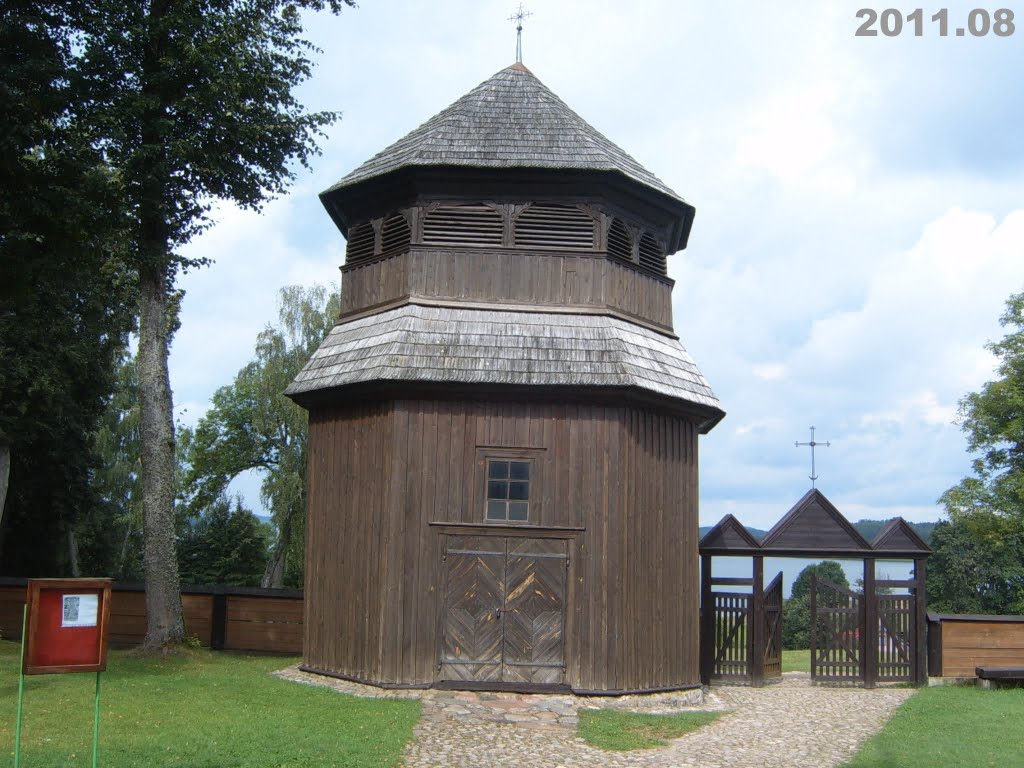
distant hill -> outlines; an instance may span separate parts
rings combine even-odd
[[[854,526],[862,536],[870,542],[874,539],[885,525],[891,520],[862,520],[855,522]],[[918,523],[910,522],[910,527],[930,546],[931,535],[937,523],[933,522]],[[759,541],[768,531],[752,527],[747,529]],[[699,537],[703,538],[706,533],[711,530],[712,526],[700,526],[699,531]]]

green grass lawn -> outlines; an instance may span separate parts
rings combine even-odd
[[[678,738],[713,721],[723,714],[719,712],[688,712],[664,715],[640,714],[608,709],[589,710],[579,710],[578,733],[590,746],[606,750],[621,751],[665,746],[667,739]]]
[[[1024,765],[1024,689],[1005,689],[985,690],[972,687],[944,686],[922,689],[900,707],[886,726],[862,748],[845,768],[934,768],[938,766],[955,766],[959,768],[981,768]]]
[[[782,650],[782,672],[810,672],[810,649],[805,649],[801,650]]]
[[[279,680],[268,673],[296,661],[292,659],[191,650],[167,659],[141,658],[122,651],[111,651],[101,682],[100,764],[104,766],[160,768],[278,768],[373,767],[398,765],[421,709],[418,701],[360,699],[328,690]],[[76,674],[26,677],[21,764],[26,768],[65,768],[91,765],[92,732],[95,674]],[[18,681],[19,645],[0,641],[0,750],[4,764],[12,764]]]

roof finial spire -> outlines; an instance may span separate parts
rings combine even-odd
[[[521,41],[523,25],[523,20],[533,15],[531,12],[525,10],[521,2],[518,8],[508,20],[516,22],[517,35],[516,58],[516,63],[522,63],[522,50]]]
[[[818,446],[830,447],[830,440],[823,443],[815,441],[815,426],[810,426],[811,438],[810,442],[805,442],[795,441],[795,447],[809,446],[811,449],[811,474],[808,478],[812,480],[812,490],[815,486],[815,482],[818,478],[815,466],[815,456],[814,449]]]

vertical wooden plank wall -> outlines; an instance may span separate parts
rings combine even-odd
[[[570,255],[480,249],[442,250],[418,247],[378,261],[343,268],[340,317],[411,297],[420,297],[459,301],[501,301],[551,307],[582,306],[610,307],[669,329],[672,325],[671,282],[639,271],[598,254],[581,253]]]
[[[541,480],[538,516],[530,524],[551,528],[584,528],[571,539],[565,647],[567,680],[576,690],[602,692],[698,686],[697,432],[691,421],[629,407],[517,402],[398,401],[390,405],[314,411],[310,426],[310,475],[306,573],[306,666],[327,672],[386,684],[428,685],[437,680],[444,580],[440,523],[483,524],[481,472],[477,459],[478,447],[537,449]]]

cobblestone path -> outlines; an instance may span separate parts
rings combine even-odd
[[[439,691],[387,691],[312,675],[290,668],[276,674],[298,682],[325,685],[349,693],[378,697],[421,698],[424,711],[406,755],[405,768],[624,768],[630,766],[657,768],[685,767],[716,768],[834,768],[854,754],[860,744],[880,728],[896,708],[914,692],[907,688],[868,689],[812,686],[806,675],[786,675],[782,682],[758,689],[736,686],[716,686],[705,695],[702,703],[693,704],[693,695],[668,694],[596,700],[571,696],[470,693]],[[623,753],[607,752],[586,746],[576,735],[576,713],[580,708],[597,705],[649,712],[711,710],[728,712],[714,723],[658,749]]]

